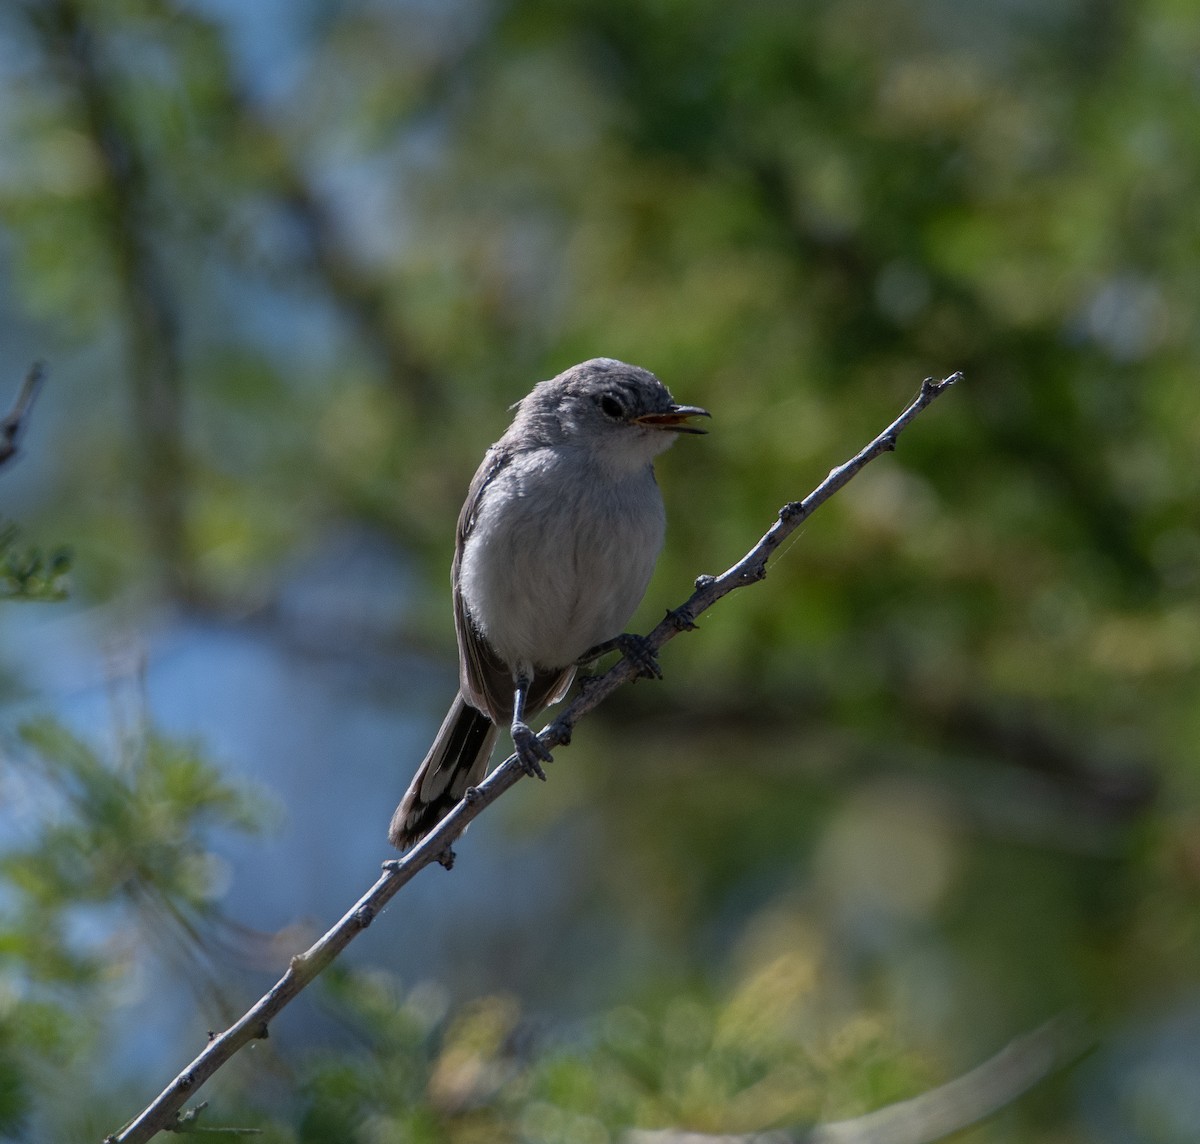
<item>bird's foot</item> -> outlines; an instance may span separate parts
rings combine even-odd
[[[525,722],[514,721],[511,727],[511,734],[518,761],[527,775],[546,782],[546,775],[540,763],[553,761],[550,751]]]
[[[636,667],[638,678],[663,679],[663,672],[648,638],[635,634],[625,633],[615,637],[615,647]]]
[[[565,746],[570,745],[572,737],[572,728],[570,724],[566,722],[561,718],[557,718],[550,724],[549,729],[560,744]],[[584,683],[589,682],[585,678]]]

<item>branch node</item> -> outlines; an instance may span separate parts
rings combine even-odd
[[[195,1084],[195,1079],[194,1074],[190,1071],[186,1071],[178,1077],[178,1085],[181,1090],[190,1090]]]
[[[694,580],[694,587],[697,589],[703,589],[709,587],[716,582],[716,577],[708,574],[701,574]]]
[[[963,371],[956,371],[942,380],[931,377],[922,380],[920,396],[924,399],[931,399],[937,396],[945,389],[964,379]]]
[[[355,920],[357,925],[360,930],[365,929],[371,924],[375,916],[375,912],[372,906],[368,905],[364,905],[355,913]]]
[[[667,609],[665,619],[679,632],[688,632],[697,630],[698,626],[695,621],[695,614],[686,604],[675,609]]]
[[[599,685],[603,677],[599,675],[588,674],[579,676],[579,687],[581,696],[585,696]],[[567,732],[569,737],[570,732],[568,727]],[[565,743],[569,742],[569,738],[563,742]],[[562,722],[562,720],[556,720],[556,722]]]

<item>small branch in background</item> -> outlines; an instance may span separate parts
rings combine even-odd
[[[204,1101],[181,1114],[173,1125],[169,1126],[167,1130],[182,1134],[192,1134],[208,1136],[256,1136],[262,1134],[262,1130],[257,1128],[199,1126],[198,1122],[201,1115],[208,1107],[208,1102]]]
[[[335,303],[352,324],[365,345],[374,354],[390,384],[400,389],[424,414],[431,415],[443,402],[437,371],[415,346],[415,340],[407,329],[401,307],[389,303],[389,291],[363,271],[348,254],[328,207],[294,165],[281,162],[277,177],[281,185],[281,199],[304,236],[314,270],[318,274]]]
[[[68,552],[61,548],[47,555],[38,549],[21,550],[17,548],[19,527],[0,516],[0,600],[45,601],[59,601],[67,597],[65,580],[71,563]],[[0,469],[18,455],[33,405],[45,381],[46,371],[42,362],[35,362],[29,369],[10,411],[0,419]]]
[[[135,469],[147,543],[167,592],[185,598],[196,593],[186,558],[185,504],[187,475],[183,442],[184,384],[179,349],[179,308],[172,286],[162,269],[154,241],[155,202],[150,167],[123,112],[121,82],[105,59],[87,6],[78,0],[42,0],[25,13],[62,82],[77,104],[80,126],[94,146],[100,161],[101,178],[96,194],[99,233],[112,261],[116,304],[126,356],[132,421],[136,439],[129,453]]]
[[[359,935],[388,903],[421,869],[435,863],[450,865],[452,845],[475,817],[526,775],[514,753],[463,798],[421,842],[402,857],[384,864],[384,871],[371,888],[309,949],[295,956],[283,977],[234,1024],[211,1041],[138,1116],[105,1140],[105,1144],[139,1144],[180,1125],[183,1107],[190,1095],[247,1044],[267,1036],[270,1022]],[[853,458],[834,469],[806,499],[783,506],[775,523],[745,556],[720,576],[699,576],[692,596],[667,616],[646,639],[653,653],[681,632],[694,629],[697,616],[728,593],[764,579],[768,561],[784,539],[869,463],[894,448],[901,432],[934,400],[962,378],[957,372],[941,381],[925,379],[919,393],[898,418]],[[539,737],[548,747],[568,743],[575,724],[620,686],[635,679],[639,668],[623,657],[605,675],[596,678]]]
[[[1077,1016],[1061,1015],[1010,1042],[1001,1051],[964,1075],[909,1100],[901,1101],[856,1118],[829,1123],[794,1132],[781,1130],[741,1135],[715,1135],[667,1130],[626,1132],[622,1144],[931,1144],[987,1118],[1057,1071],[1075,1062],[1093,1047],[1094,1039]]]
[[[444,407],[446,380],[436,363],[420,348],[409,317],[407,302],[394,281],[369,268],[349,247],[332,204],[317,186],[274,118],[230,78],[236,71],[229,61],[228,38],[221,37],[223,55],[219,72],[225,81],[224,103],[232,112],[227,129],[247,138],[267,141],[259,148],[272,158],[264,183],[299,230],[306,248],[308,267],[376,362],[388,384],[402,394],[425,419],[435,415]],[[472,48],[464,46],[435,61],[423,59],[420,78],[406,71],[406,79],[418,85],[398,114],[407,123],[419,122],[440,111]]]
[[[27,427],[28,420],[32,407],[45,380],[46,372],[43,362],[35,362],[30,368],[25,378],[12,408],[0,421],[0,468],[12,460],[18,453],[21,439]]]

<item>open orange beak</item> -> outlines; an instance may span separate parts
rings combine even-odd
[[[706,430],[687,423],[688,418],[701,416],[710,417],[710,413],[701,407],[680,405],[675,405],[666,411],[645,414],[634,418],[635,423],[655,428],[690,434],[706,434]]]

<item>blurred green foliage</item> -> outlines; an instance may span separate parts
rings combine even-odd
[[[405,993],[386,975],[337,976],[328,984],[360,1027],[372,1033],[368,1055],[316,1057],[309,1080],[310,1101],[295,1138],[304,1141],[372,1139],[385,1141],[455,1139],[607,1140],[618,1125],[685,1125],[698,1131],[731,1132],[810,1122],[821,1111],[855,1101],[885,1102],[925,1085],[930,1072],[900,1052],[883,1015],[860,1013],[851,1021],[833,1020],[816,991],[820,953],[810,933],[775,932],[776,948],[755,947],[736,985],[720,995],[696,993],[651,998],[596,1014],[585,1027],[549,1036],[525,1019],[512,997],[491,996],[447,1013],[445,999],[427,985]]]
[[[69,552],[61,548],[47,555],[37,548],[28,548],[18,545],[19,531],[17,525],[0,519],[0,599],[51,602],[66,599],[66,580],[71,564]]]
[[[664,687],[634,689],[587,729],[520,831],[580,821],[593,850],[577,890],[670,955],[650,968],[630,957],[630,998],[569,1042],[512,1047],[524,1018],[502,997],[429,1016],[418,989],[347,973],[330,990],[367,1047],[306,1062],[284,1112],[241,1093],[242,1114],[286,1140],[608,1140],[630,1122],[740,1129],[859,1111],[953,1075],[1060,1007],[1083,1006],[1116,1038],[1144,1015],[1183,1004],[1200,986],[1200,599],[1200,232],[1196,70],[1200,22],[1180,0],[1011,4],[622,0],[307,3],[279,9],[149,0],[22,0],[0,9],[0,212],[5,290],[59,347],[55,385],[71,422],[46,475],[38,521],[72,544],[76,589],[86,601],[159,596],[238,614],[269,603],[286,556],[346,518],[383,530],[425,563],[430,584],[408,634],[452,647],[444,587],[454,516],[477,458],[531,382],[597,353],[634,360],[715,413],[712,434],[662,459],[671,537],[642,617],[683,600],[693,577],[739,558],[774,516],[891,419],[924,375],[964,369],[968,380],[808,524],[761,585],[728,600],[666,654]],[[15,973],[63,977],[78,1012],[103,1009],[101,979],[120,974],[129,950],[78,953],[60,924],[74,903],[148,897],[189,928],[205,917],[206,859],[195,818],[243,821],[240,798],[197,756],[160,742],[130,772],[45,724],[28,740],[72,812],[3,863],[16,903],[0,935]],[[97,1053],[49,1002],[16,997],[0,1037],[0,1129],[14,1135],[28,1107],[30,1036]],[[1063,1087],[972,1139],[1082,1141],[1087,1100]],[[54,596],[64,566],[14,549],[5,533],[4,594]],[[1130,1080],[1129,1137],[1184,1141],[1143,1118]],[[769,955],[752,936],[777,925],[792,937]]]
[[[189,744],[170,742],[143,723],[122,739],[117,760],[103,757],[57,722],[45,719],[22,726],[18,741],[5,743],[5,801],[22,809],[0,857],[0,1126],[5,1139],[68,1139],[83,1131],[98,1137],[103,1117],[120,1120],[124,1113],[105,1090],[107,1023],[128,979],[146,971],[153,954],[167,958],[186,988],[209,1000],[219,988],[207,963],[225,925],[219,907],[223,867],[209,840],[214,829],[255,830],[264,819],[261,799],[231,784]],[[62,1101],[63,1087],[75,1084],[80,1100]],[[88,1130],[83,1126],[88,1115],[98,1119]]]

